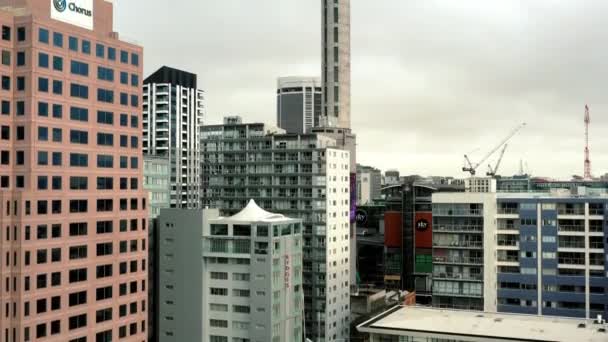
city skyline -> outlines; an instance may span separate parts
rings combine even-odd
[[[384,169],[398,168],[402,173],[438,174],[462,177],[462,155],[481,147],[472,157],[479,158],[520,122],[527,121],[528,127],[510,143],[501,168],[503,175],[517,173],[520,158],[527,162],[533,174],[563,178],[583,173],[584,126],[583,117],[585,103],[591,107],[591,157],[594,176],[608,172],[608,140],[602,133],[608,122],[603,112],[608,103],[601,94],[602,64],[604,54],[595,43],[608,38],[608,33],[597,30],[608,5],[598,1],[555,4],[540,0],[532,4],[487,4],[477,1],[467,1],[455,8],[447,2],[421,3],[384,0],[382,6],[359,0],[352,0],[352,125],[358,136],[359,162]],[[117,4],[117,29],[145,46],[149,56],[145,65],[146,76],[163,64],[196,72],[208,98],[207,123],[219,123],[224,115],[239,114],[247,121],[274,122],[276,77],[293,75],[320,76],[320,12],[318,2],[274,1],[252,4],[234,0],[189,5],[190,10],[165,21],[168,25],[157,25],[160,17],[172,10],[167,3],[149,1],[145,3],[148,15],[139,19],[136,26],[127,21],[143,2],[138,0]],[[190,46],[194,53],[188,55],[177,52]],[[560,151],[559,158],[545,157],[552,151]],[[194,42],[189,32],[201,32]],[[485,174],[486,164],[479,167]]]

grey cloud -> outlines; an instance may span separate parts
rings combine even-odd
[[[431,0],[352,0],[353,106],[353,127],[358,136],[358,157],[361,162],[385,169],[398,168],[404,173],[461,175],[462,154],[480,147],[477,157],[497,143],[517,122],[526,121],[529,125],[511,143],[504,162],[503,173],[516,172],[520,158],[527,160],[535,174],[563,177],[582,173],[583,145],[583,108],[587,102],[592,108],[592,157],[595,175],[608,172],[607,98],[604,94],[608,77],[605,19],[608,14],[608,2],[599,0],[573,1],[537,0],[533,1]],[[118,4],[117,28],[122,34],[135,38],[145,46],[145,69],[149,73],[164,63],[198,73],[200,83],[207,93],[207,122],[216,123],[226,114],[242,114],[246,120],[272,122],[275,116],[275,77],[297,74],[314,76],[320,74],[320,0],[174,0],[128,0]]]

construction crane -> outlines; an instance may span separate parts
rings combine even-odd
[[[504,145],[516,134],[522,129],[526,126],[526,123],[522,123],[515,127],[509,134],[506,138],[505,138],[496,146],[490,151],[477,163],[473,164],[467,154],[464,155],[465,161],[465,165],[462,169],[463,172],[469,172],[473,177],[476,173],[476,171],[480,165],[486,161],[489,158]],[[503,155],[506,148],[506,146],[503,150]]]
[[[508,143],[505,143],[503,148],[493,169],[491,165],[488,165],[488,172],[485,174],[488,176],[495,177],[499,168],[503,158],[506,150],[508,146]]]
[[[584,159],[585,157],[584,164],[584,180],[592,180],[591,163],[590,157],[589,140],[589,133],[590,117],[589,108],[587,104],[585,107],[585,115],[584,119],[585,125],[585,142]]]

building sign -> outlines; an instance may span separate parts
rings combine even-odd
[[[420,232],[422,232],[426,231],[429,227],[429,223],[426,219],[422,218],[416,221],[416,230]]]
[[[368,220],[368,216],[366,211],[361,209],[357,209],[356,211],[356,215],[355,216],[357,225],[363,227],[367,224]]]
[[[414,222],[415,232],[414,230],[415,238],[415,248],[432,248],[432,212],[416,212],[415,215]]]
[[[50,0],[51,6],[51,18],[57,20],[91,30],[93,29],[93,0]]]

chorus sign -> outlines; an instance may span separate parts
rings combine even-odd
[[[77,26],[91,30],[93,29],[93,0],[50,0],[51,6],[51,18],[57,20],[62,21]]]
[[[286,255],[284,260],[285,264],[284,269],[284,274],[285,288],[289,288],[290,286],[290,259],[289,255]]]

